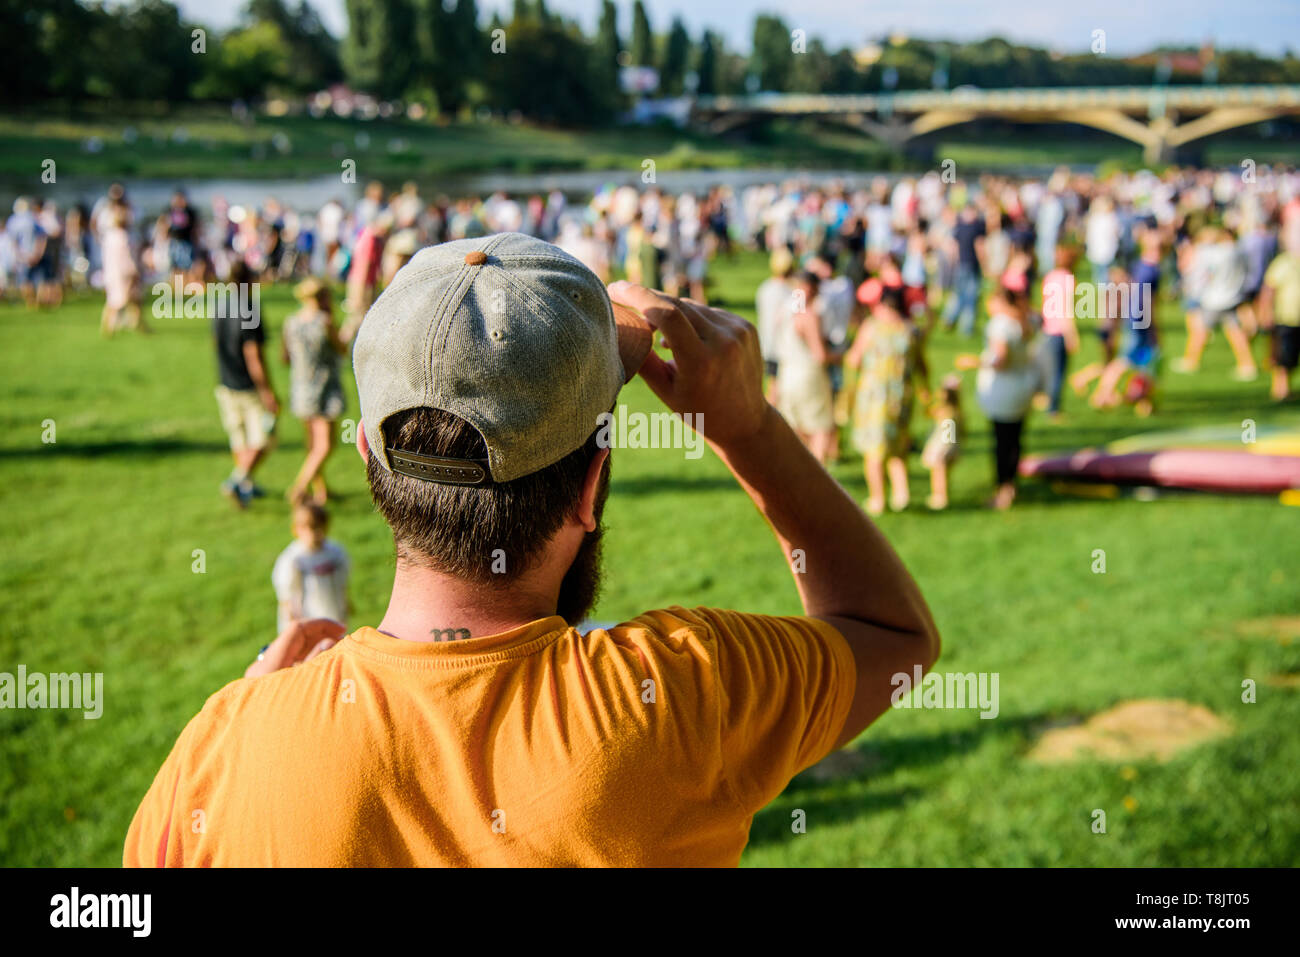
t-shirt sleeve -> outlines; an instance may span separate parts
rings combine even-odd
[[[712,630],[715,641],[719,696],[721,751],[725,774],[740,803],[748,810],[758,810],[776,797],[796,774],[825,757],[834,748],[852,704],[856,688],[856,667],[852,652],[842,635],[828,624],[808,617],[776,617],[710,609],[695,609]]]
[[[301,577],[291,554],[287,549],[277,559],[273,567],[271,578],[278,601],[285,603],[295,603],[301,591]]]

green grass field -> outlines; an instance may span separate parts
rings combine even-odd
[[[755,820],[747,865],[1294,865],[1300,857],[1300,578],[1300,512],[1271,498],[1165,495],[1154,501],[1061,498],[1032,482],[1006,515],[979,508],[990,486],[989,434],[969,400],[970,439],[954,474],[954,508],[940,515],[916,508],[880,522],[923,586],[945,640],[938,670],[1000,673],[1000,715],[984,721],[973,711],[900,711],[888,714],[853,745],[861,758],[847,774],[823,784],[804,774]],[[215,369],[205,320],[159,320],[156,336],[99,339],[98,299],[81,298],[53,314],[0,305],[0,330],[7,357],[0,392],[0,590],[7,613],[0,634],[0,670],[104,672],[105,704],[99,721],[65,711],[0,710],[0,865],[117,865],[129,819],[178,733],[211,693],[238,676],[275,627],[270,565],[291,536],[281,495],[302,459],[301,426],[282,418],[280,447],[259,476],[272,495],[239,515],[216,492],[230,465],[212,394]],[[800,610],[782,555],[758,515],[711,452],[696,462],[671,449],[616,452],[607,520],[606,586],[595,617],[614,620],[669,603],[719,605],[773,614]],[[1170,760],[1040,766],[1025,757],[1043,728],[1145,698],[1177,698],[1207,707],[1231,725],[1233,734]],[[1270,405],[1265,381],[1233,383],[1224,342],[1214,341],[1200,376],[1166,376],[1158,416],[1144,424],[1127,411],[1096,414],[1072,399],[1063,426],[1030,419],[1029,451],[1096,444],[1148,429],[1213,423],[1300,423],[1300,410]],[[386,603],[393,561],[385,525],[371,510],[359,460],[345,449],[330,464],[335,535],[354,557],[354,625],[377,622]],[[748,315],[764,262],[748,253],[715,267],[717,298]],[[937,332],[929,358],[939,374],[970,344]],[[262,292],[272,340],[292,301],[283,288]],[[1161,309],[1166,349],[1181,350],[1182,316],[1168,303]],[[834,471],[856,498],[866,497],[859,461],[853,456]],[[654,399],[639,381],[626,394],[632,407],[648,408]],[[925,474],[913,460],[913,500],[924,500]],[[1258,703],[1241,703],[1245,678],[1258,682]],[[1093,809],[1107,812],[1107,834],[1092,833]],[[1094,549],[1106,550],[1107,573],[1092,573]],[[807,832],[791,833],[793,811],[807,812]],[[46,419],[57,429],[53,445],[41,442]],[[207,571],[191,570],[201,548]]]

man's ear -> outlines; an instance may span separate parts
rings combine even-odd
[[[364,464],[368,465],[370,451],[364,427],[359,422],[357,427],[356,448]]]
[[[597,529],[597,521],[595,515],[595,506],[601,482],[601,477],[609,452],[609,447],[598,449],[590,464],[584,480],[582,495],[575,516],[588,533]]]

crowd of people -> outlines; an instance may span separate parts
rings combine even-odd
[[[916,450],[931,476],[929,507],[947,507],[949,470],[959,457],[966,426],[961,400],[961,373],[973,373],[975,399],[991,427],[995,451],[993,507],[1014,502],[1024,423],[1035,404],[1054,422],[1063,415],[1068,388],[1100,408],[1130,404],[1140,416],[1155,412],[1162,369],[1194,374],[1216,329],[1231,349],[1236,379],[1252,380],[1267,366],[1272,398],[1286,400],[1300,353],[1300,173],[1251,165],[1250,170],[1175,169],[1103,176],[1060,169],[1048,177],[983,176],[967,182],[947,170],[850,184],[801,180],[673,193],[655,186],[605,186],[579,201],[558,190],[526,196],[424,197],[414,182],[391,192],[375,181],[352,203],[332,197],[315,210],[295,209],[270,197],[254,209],[215,198],[203,214],[180,189],[153,219],[140,215],[119,183],[90,207],[75,205],[64,213],[41,198],[20,198],[0,235],[0,291],[16,290],[32,309],[57,306],[66,287],[104,290],[103,334],[148,329],[141,290],[162,277],[200,283],[294,282],[301,308],[284,324],[281,357],[290,367],[290,408],[305,424],[309,451],[288,498],[324,507],[328,494],[323,472],[344,403],[339,365],[375,297],[417,250],[427,245],[502,232],[523,232],[557,244],[607,282],[617,276],[705,303],[711,298],[710,263],[743,247],[766,253],[771,274],[755,291],[754,304],[771,400],[824,464],[840,459],[843,437],[862,455],[870,513],[909,507],[908,457]],[[236,464],[222,488],[242,508],[263,492],[251,479],[269,446],[279,403],[270,381],[261,326],[235,316],[214,319],[219,371],[218,403]],[[983,339],[983,350],[960,355],[950,370],[931,369],[926,344],[938,333]],[[1156,301],[1179,302],[1188,333],[1182,357],[1163,356]],[[1099,339],[1101,358],[1069,373],[1081,345],[1080,319]],[[915,439],[912,420],[918,404],[932,423],[928,439]],[[330,284],[345,284],[341,315],[335,316]]]
[[[1177,170],[1097,177],[1060,170],[1047,179],[984,176],[977,183],[946,182],[941,174],[873,181],[868,189],[808,188],[799,182],[755,187],[740,196],[748,242],[770,251],[771,276],[759,288],[754,302],[769,379],[769,396],[823,462],[835,460],[844,428],[863,459],[870,513],[908,507],[907,458],[914,447],[911,420],[918,401],[935,421],[920,460],[931,473],[930,508],[947,507],[948,470],[958,457],[965,424],[960,402],[960,372],[974,372],[976,399],[993,432],[996,508],[1007,508],[1014,502],[1024,425],[1035,404],[1060,422],[1066,383],[1098,409],[1129,403],[1142,417],[1154,412],[1162,361],[1156,301],[1161,296],[1180,302],[1187,329],[1186,352],[1169,364],[1178,373],[1196,373],[1213,330],[1221,329],[1234,357],[1236,379],[1254,380],[1261,362],[1270,368],[1272,399],[1287,400],[1300,352],[1300,178],[1293,170]],[[925,346],[938,328],[974,337],[982,313],[984,349],[957,357],[954,369],[932,375]],[[1102,358],[1066,375],[1080,344],[1079,320],[1092,320]]]

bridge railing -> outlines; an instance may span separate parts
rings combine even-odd
[[[1244,85],[1212,86],[1165,86],[1055,87],[1000,89],[959,88],[951,91],[907,91],[889,94],[797,94],[763,93],[750,95],[697,97],[693,108],[699,112],[800,113],[917,113],[940,109],[1024,111],[1076,108],[1148,109],[1154,104],[1182,110],[1209,109],[1226,106],[1300,107],[1300,85]]]

